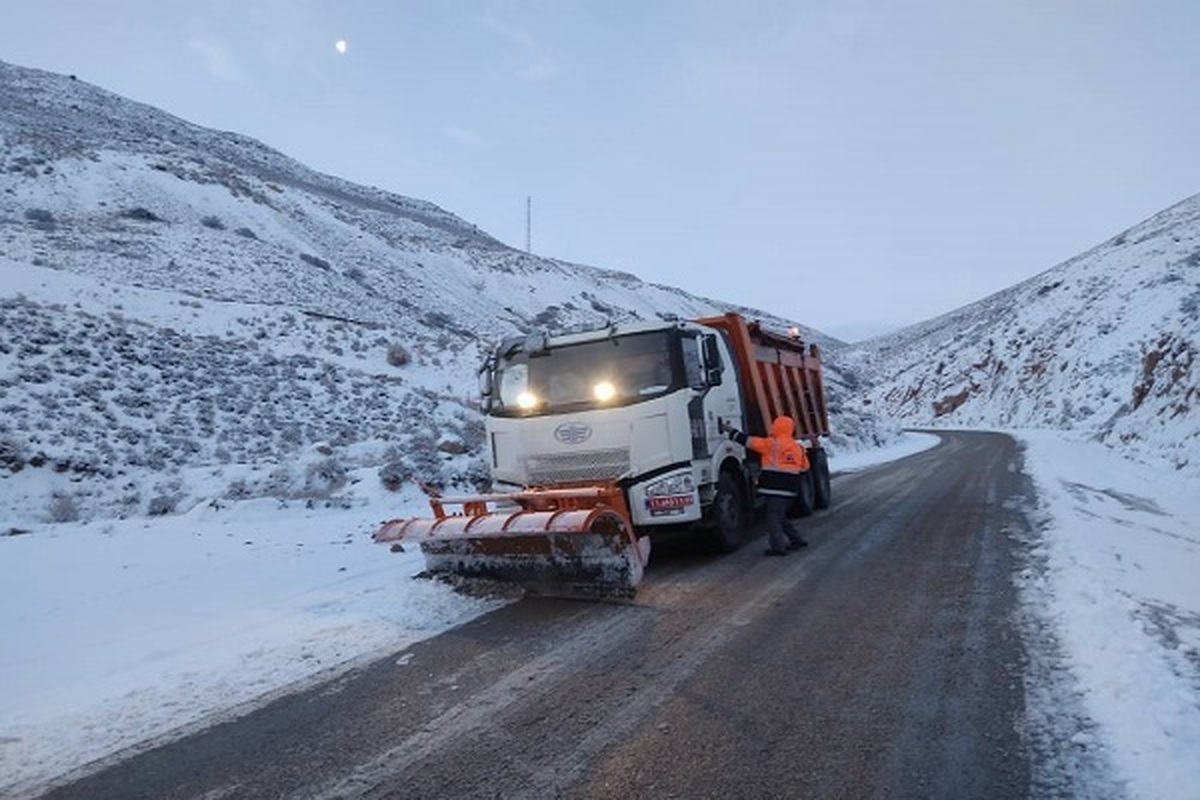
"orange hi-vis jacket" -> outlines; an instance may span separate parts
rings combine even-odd
[[[758,483],[759,494],[769,495],[796,496],[799,490],[799,474],[809,469],[809,461],[804,447],[793,438],[794,422],[790,417],[780,416],[773,419],[770,437],[747,436],[739,431],[731,431],[730,436],[732,440],[759,454],[761,458],[762,469]]]

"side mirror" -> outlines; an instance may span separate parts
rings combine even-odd
[[[704,336],[702,342],[702,352],[707,383],[711,386],[719,386],[722,382],[723,366],[716,335],[710,334]]]
[[[477,379],[480,398],[480,407],[482,411],[486,413],[490,411],[492,403],[492,391],[494,359],[489,358],[478,371]]]

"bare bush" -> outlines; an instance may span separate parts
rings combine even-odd
[[[409,463],[413,466],[416,476],[422,481],[434,486],[439,486],[443,484],[442,463],[437,446],[437,431],[419,431],[411,437],[407,455]]]
[[[414,477],[412,468],[402,460],[397,459],[388,462],[379,469],[378,474],[382,485],[389,491],[398,491],[403,485]]]
[[[443,439],[437,443],[437,451],[451,455],[462,455],[467,453],[470,449],[468,445],[461,441],[456,439]]]
[[[448,314],[438,311],[432,311],[423,315],[422,321],[426,326],[438,329],[452,327],[452,319]]]
[[[24,213],[25,219],[33,223],[36,228],[43,230],[53,230],[56,226],[56,220],[52,212],[46,209],[38,208],[29,208]]]
[[[65,492],[55,491],[51,495],[47,512],[50,523],[59,523],[73,522],[78,520],[80,516],[78,504],[73,496]]]
[[[558,328],[563,325],[560,314],[561,310],[557,305],[550,305],[533,317],[532,322],[539,327],[550,328]]]
[[[147,513],[151,516],[162,516],[173,513],[176,509],[179,501],[183,498],[178,494],[166,494],[155,496],[150,500]]]
[[[299,257],[303,262],[327,271],[332,269],[331,263],[317,256],[305,253],[301,253]]]
[[[5,468],[14,473],[21,471],[26,465],[28,456],[25,447],[17,441],[10,439],[0,439],[0,468]]]
[[[404,346],[397,342],[393,342],[388,345],[387,352],[387,360],[388,364],[394,367],[401,367],[411,363],[411,357],[409,352]]]
[[[136,207],[119,212],[119,216],[128,219],[145,222],[163,222],[162,218],[152,212],[144,207]]]
[[[347,482],[347,471],[335,458],[326,458],[318,462],[309,465],[306,470],[304,494],[309,497],[325,498],[345,486]]]
[[[461,431],[462,440],[472,451],[483,447],[486,441],[486,425],[482,416],[472,416],[463,420],[463,425]]]

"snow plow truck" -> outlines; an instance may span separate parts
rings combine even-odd
[[[719,552],[731,552],[740,545],[754,507],[758,459],[721,433],[723,420],[752,435],[766,435],[775,416],[790,416],[811,460],[792,513],[800,517],[831,502],[828,461],[820,439],[829,433],[819,348],[795,335],[772,332],[734,313],[688,321],[670,320],[615,325],[584,331],[514,337],[501,342],[479,372],[494,493],[455,497],[431,496],[432,517],[389,520],[375,534],[376,542],[418,541],[429,573],[489,577],[520,584],[533,593],[574,597],[632,597],[650,554],[651,534],[666,529],[707,537]]]

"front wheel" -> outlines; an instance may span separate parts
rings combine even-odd
[[[719,476],[712,508],[712,539],[718,551],[722,553],[731,553],[741,545],[747,517],[747,506],[744,488],[733,473],[726,471]]]

